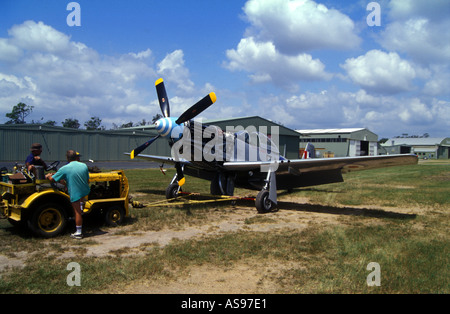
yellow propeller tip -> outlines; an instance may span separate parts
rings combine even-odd
[[[135,155],[134,157],[134,149],[130,154],[130,159],[134,159]]]
[[[182,178],[182,179],[178,181],[178,184],[180,187],[184,185],[185,183],[185,177]]]
[[[156,86],[163,82],[163,80],[164,79],[160,78],[155,82],[155,86]]]
[[[216,94],[213,92],[212,91],[209,95],[213,103],[215,103],[215,102],[217,99]]]

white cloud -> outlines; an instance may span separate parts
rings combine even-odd
[[[295,129],[357,127],[365,127],[383,137],[392,137],[402,133],[417,134],[429,133],[433,136],[444,136],[441,130],[446,130],[450,114],[450,102],[436,99],[429,100],[416,97],[401,97],[389,95],[372,95],[363,90],[352,92],[346,92],[333,89],[324,91],[296,93],[288,95],[276,95],[262,96],[254,102],[252,114],[268,117],[274,121],[280,122],[288,127]]]
[[[442,65],[438,66],[429,66],[433,74],[426,82],[424,86],[423,91],[425,94],[434,96],[443,95],[449,95],[450,93],[449,87],[450,77],[450,65],[443,66]]]
[[[450,3],[446,0],[433,0],[433,2],[426,0],[391,0],[388,5],[390,9],[389,13],[389,17],[393,20],[406,20],[419,16],[424,17],[428,19],[435,20],[439,21],[444,19],[448,19],[448,15],[450,8]]]
[[[5,113],[10,111],[13,106],[21,101],[35,107],[29,119],[38,120],[42,117],[46,120],[54,120],[58,123],[69,117],[75,117],[81,122],[88,120],[93,115],[109,121],[114,120],[106,116],[111,112],[115,113],[118,121],[124,122],[141,120],[148,100],[148,86],[143,90],[139,89],[138,82],[156,78],[155,70],[151,66],[152,54],[150,49],[135,53],[133,52],[116,57],[105,56],[81,43],[71,41],[70,37],[41,22],[27,21],[22,24],[13,26],[8,32],[10,38],[0,38],[0,74],[0,110]],[[159,107],[153,107],[156,114]],[[3,114],[0,118],[6,121]]]
[[[385,31],[382,34],[380,42],[387,49],[406,53],[416,61],[424,65],[448,63],[450,60],[450,34],[448,30],[450,27],[450,20],[439,22],[434,22],[422,17],[418,17],[409,19],[405,21],[398,21],[387,24]]]
[[[138,53],[129,53],[129,55],[137,59],[144,59],[148,58],[152,56],[152,51],[149,49],[146,50]]]
[[[227,50],[226,54],[229,60],[226,66],[231,71],[243,70],[252,73],[250,76],[254,82],[271,82],[278,85],[291,87],[290,86],[300,80],[325,80],[331,78],[331,75],[325,72],[325,66],[319,59],[313,59],[311,55],[304,53],[293,56],[283,55],[278,51],[273,43],[269,42],[258,42],[252,37],[248,38],[242,38],[236,49]]]
[[[353,22],[349,17],[334,9],[329,9],[322,4],[318,4],[313,1],[307,0],[267,0],[263,1],[251,0],[245,4],[244,11],[248,20],[253,25],[247,32],[258,37],[259,40],[273,42],[277,49],[282,53],[295,55],[299,53],[316,49],[352,49],[357,47],[361,41],[355,31],[355,26]]]
[[[11,44],[9,40],[2,38],[0,38],[0,61],[13,62],[18,60],[22,55],[22,50],[18,47],[13,44]]]
[[[16,46],[30,51],[51,52],[60,52],[69,50],[71,45],[69,36],[66,35],[41,22],[37,23],[29,20],[19,25],[14,25],[7,33],[12,37],[12,41]]]
[[[447,0],[438,0],[431,2],[424,0],[394,0],[389,3],[388,20],[385,30],[381,32],[378,41],[384,49],[400,53],[411,59],[411,61],[420,66],[422,71],[428,72],[423,89],[424,93],[435,96],[442,95],[449,95],[448,88],[444,85],[450,74],[449,68],[450,56],[450,21],[449,17],[450,7],[450,2]]]
[[[264,1],[248,0],[243,9],[246,19],[250,24],[237,47],[226,51],[227,60],[225,67],[233,71],[243,70],[249,73],[249,77],[253,83],[271,83],[291,91],[298,90],[300,81],[330,80],[334,75],[325,71],[325,64],[319,59],[308,53],[315,50],[345,50],[358,48],[361,40],[356,31],[354,22],[346,15],[335,9],[328,9],[325,5],[309,0],[268,0]]]
[[[414,122],[416,123],[420,123],[425,124],[429,122],[432,122],[435,118],[435,117],[430,107],[419,99],[417,98],[413,98],[409,104],[410,110],[414,116],[415,120]]]
[[[165,58],[155,65],[152,51],[148,49],[137,52],[131,52],[116,56],[101,55],[95,50],[82,43],[71,41],[70,37],[41,22],[27,21],[22,24],[13,26],[9,31],[9,38],[0,38],[0,100],[0,112],[10,112],[13,106],[21,101],[35,108],[27,120],[54,120],[59,124],[67,118],[76,118],[82,123],[97,115],[106,123],[120,125],[130,121],[137,122],[143,119],[150,121],[160,110],[153,83],[158,76],[163,77],[169,87],[168,93],[170,98],[171,113],[180,114],[210,92],[213,86],[206,82],[204,87],[196,88],[190,77],[189,69],[185,66],[184,54],[182,50],[176,50],[167,54]],[[0,119],[7,120],[3,114]]]
[[[341,67],[346,70],[353,82],[359,85],[363,88],[369,91],[388,94],[393,94],[413,89],[413,84],[412,80],[417,76],[414,67],[408,61],[401,59],[399,55],[394,52],[388,53],[378,50],[371,50],[364,55],[354,58],[347,59]]]
[[[167,54],[165,58],[158,64],[158,74],[164,77],[164,79],[168,81],[176,84],[177,88],[181,90],[183,94],[191,95],[195,91],[194,87],[194,83],[190,80],[190,76],[189,71],[185,66],[184,54],[182,50],[175,50],[174,52]]]

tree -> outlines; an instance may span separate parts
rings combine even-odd
[[[140,122],[138,122],[137,121],[136,126],[144,126],[148,124],[151,124],[149,123],[144,119]],[[153,118],[154,120],[156,116],[154,116]],[[155,120],[156,122],[159,118]],[[162,118],[161,114],[160,117],[161,118]]]
[[[101,122],[102,120],[98,117],[91,117],[91,119],[90,120],[85,122],[84,125],[86,128],[86,130],[104,130],[104,127],[101,126]]]
[[[152,120],[152,124],[153,124],[158,120],[164,117],[160,114],[158,113],[154,116],[153,116]]]
[[[133,127],[133,122],[129,121],[131,122],[123,124],[119,127],[122,128],[128,128]]]
[[[64,122],[62,122],[62,126],[66,128],[68,128],[79,129],[80,125],[79,121],[76,119],[66,118]]]
[[[56,121],[50,120],[47,121],[42,124],[52,126],[56,126],[57,122],[56,124]]]
[[[12,112],[6,114],[6,118],[7,117],[11,119],[5,123],[7,124],[26,124],[25,119],[32,111],[34,107],[35,106],[28,106],[21,102],[20,103],[13,107]]]

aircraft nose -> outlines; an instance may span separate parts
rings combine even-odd
[[[163,124],[164,124],[162,120],[160,119],[161,120],[157,120],[155,123],[155,128],[157,132],[161,134],[161,132],[164,126]]]
[[[173,123],[171,119],[169,118],[162,118],[158,120],[155,125],[156,125],[155,129],[161,136],[165,137],[168,135],[170,135],[170,133],[173,127]]]

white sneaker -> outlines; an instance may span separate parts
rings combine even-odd
[[[72,235],[71,233],[71,238],[78,239],[82,239],[83,237],[83,235],[81,234],[73,233]]]

